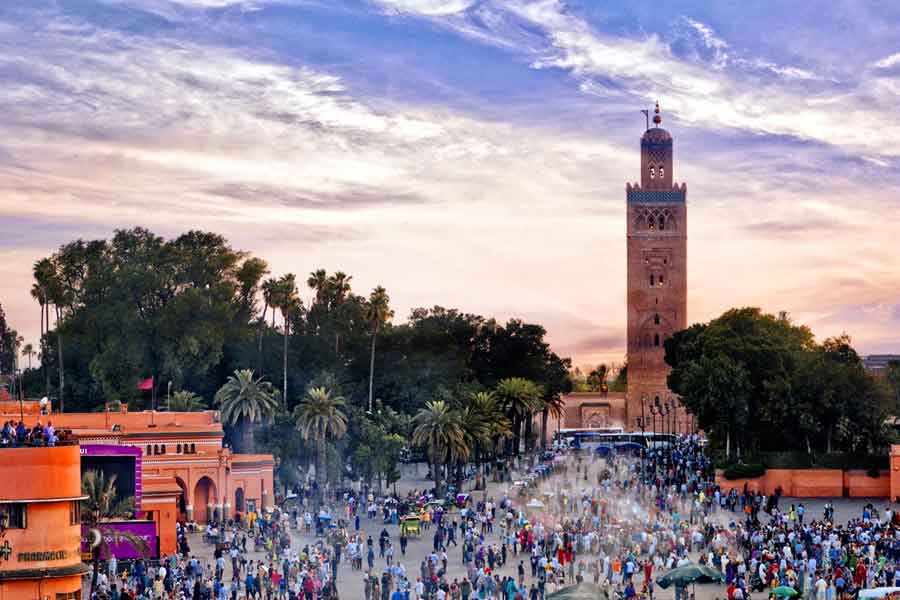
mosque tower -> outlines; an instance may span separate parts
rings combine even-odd
[[[687,190],[685,184],[673,184],[673,139],[669,132],[659,126],[662,120],[657,102],[652,126],[647,129],[641,139],[641,183],[626,185],[627,235],[627,361],[626,430],[646,430],[686,432],[689,419],[687,413],[667,386],[666,378],[670,370],[664,360],[664,341],[675,332],[687,328]]]

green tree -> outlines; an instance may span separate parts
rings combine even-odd
[[[22,355],[27,358],[27,368],[30,370],[32,367],[32,357],[36,355],[33,344],[27,342],[22,348]]]
[[[178,390],[172,394],[169,403],[169,410],[175,412],[196,412],[204,410],[206,407],[202,397],[191,391],[185,390]]]
[[[316,445],[316,478],[318,482],[318,499],[322,502],[327,481],[326,450],[326,440],[330,437],[336,439],[343,437],[347,430],[347,419],[343,410],[346,405],[345,399],[340,395],[333,396],[331,392],[323,388],[311,388],[307,393],[305,397],[294,409],[294,416],[297,428],[305,440],[314,440]]]
[[[731,309],[707,324],[696,324],[675,334],[665,342],[665,360],[672,368],[668,378],[669,387],[679,395],[696,417],[701,428],[718,432],[719,442],[731,443],[752,454],[761,451],[812,450],[880,451],[886,447],[886,437],[883,425],[884,406],[882,390],[865,370],[847,335],[827,339],[817,345],[808,327],[793,324],[786,314],[771,315],[754,308]]]
[[[281,310],[283,321],[283,385],[282,398],[286,409],[287,406],[288,368],[288,342],[290,334],[290,317],[298,311],[301,305],[296,284],[296,276],[290,272],[280,278],[275,285],[274,294],[269,301],[273,307],[273,312],[276,307]]]
[[[587,375],[587,383],[591,391],[599,392],[605,395],[609,392],[609,387],[608,380],[610,371],[608,365],[601,363]]]
[[[426,403],[425,407],[418,412],[415,418],[416,425],[413,433],[412,440],[414,445],[426,448],[435,485],[435,496],[441,496],[443,489],[442,467],[450,462],[454,456],[463,456],[467,451],[464,432],[459,414],[452,410],[444,400],[434,400]]]
[[[367,319],[371,325],[371,351],[369,371],[369,381],[368,404],[370,413],[373,408],[373,394],[376,340],[379,330],[388,323],[394,314],[389,305],[390,300],[385,288],[379,286],[374,289],[370,295],[366,313]]]
[[[465,411],[474,414],[474,418],[479,419],[484,429],[483,434],[473,438],[476,457],[481,467],[481,481],[479,486],[482,490],[486,485],[484,467],[487,461],[493,459],[500,444],[512,436],[511,423],[504,413],[503,409],[495,393],[488,391],[470,392],[467,398]]]
[[[523,424],[531,423],[534,412],[544,409],[541,398],[542,392],[540,387],[532,381],[519,377],[512,377],[500,381],[496,386],[495,393],[501,405],[508,416],[512,426],[512,453],[518,457]]]
[[[733,433],[740,431],[746,426],[751,387],[748,374],[744,368],[724,355],[703,356],[686,366],[684,374],[678,379],[678,388],[672,390],[680,395],[682,404],[692,413],[698,416],[699,427],[718,439],[725,440],[726,457],[730,460],[732,447],[731,441]]]
[[[93,572],[91,580],[90,595],[95,588],[101,560],[109,558],[111,545],[128,542],[141,554],[146,554],[149,549],[147,542],[139,536],[113,528],[110,522],[117,519],[127,519],[132,517],[134,508],[134,497],[118,498],[117,477],[113,473],[108,480],[102,472],[95,470],[90,470],[83,473],[81,482],[82,494],[87,497],[81,501],[81,522],[89,534]]]
[[[896,360],[893,360],[888,363],[886,370],[886,379],[893,390],[897,406],[900,407],[900,361]]]
[[[254,448],[253,429],[254,424],[271,422],[278,409],[279,392],[270,383],[262,378],[254,378],[253,370],[245,369],[236,371],[215,394],[215,402],[220,408],[222,421],[226,424],[239,427],[241,432],[241,451],[252,453]]]
[[[18,350],[18,341],[19,337],[17,333],[14,329],[10,328],[6,320],[6,316],[1,305],[0,308],[0,373],[12,373],[15,367]]]

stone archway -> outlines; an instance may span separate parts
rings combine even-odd
[[[235,504],[234,508],[237,513],[242,513],[245,511],[244,504],[245,497],[244,493],[243,488],[239,487],[235,490]]]
[[[217,492],[215,484],[209,477],[203,476],[196,483],[193,496],[194,520],[200,524],[206,524],[213,517],[216,504],[217,504]]]

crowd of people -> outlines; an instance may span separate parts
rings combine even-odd
[[[140,559],[121,564],[114,558],[104,562],[97,575],[90,600],[236,600],[240,599],[271,600],[337,600],[336,578],[341,544],[337,537],[322,539],[301,545],[293,544],[290,529],[302,527],[303,521],[287,511],[277,509],[261,512],[249,512],[227,522],[210,522],[200,535],[199,527],[192,523],[177,526],[177,542],[178,552],[155,561]],[[190,550],[190,533],[198,533],[194,543],[207,545],[202,559]],[[94,576],[92,572],[85,576],[88,583]]]
[[[291,508],[244,515],[239,519],[211,525],[198,543],[215,545],[211,560],[201,560],[191,553],[187,528],[179,530],[179,555],[165,557],[156,565],[137,560],[122,574],[113,567],[99,576],[96,597],[120,599],[203,599],[336,600],[340,589],[361,589],[364,600],[544,600],[549,593],[580,582],[595,583],[601,600],[651,599],[660,592],[655,578],[681,565],[703,564],[721,573],[722,584],[704,592],[717,600],[796,595],[811,600],[847,600],[862,588],[900,585],[900,517],[889,507],[867,506],[848,522],[836,523],[833,505],[826,504],[820,516],[811,514],[803,503],[785,501],[779,492],[768,496],[748,490],[716,487],[712,466],[699,436],[681,436],[671,445],[650,448],[643,455],[561,451],[539,467],[521,465],[522,481],[506,481],[497,492],[466,497],[461,507],[415,489],[407,495],[378,497],[367,489],[334,494],[319,508],[306,493]],[[688,587],[679,583],[674,588],[676,600],[689,599]],[[416,516],[417,528],[407,528],[403,516]]]
[[[40,419],[34,425],[29,427],[22,421],[9,420],[5,422],[0,433],[0,447],[17,447],[54,446],[67,442],[71,434],[69,430],[57,431],[49,420],[45,425]]]

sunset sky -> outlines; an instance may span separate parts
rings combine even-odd
[[[29,295],[32,263],[68,240],[111,236],[113,229],[141,225],[169,237],[193,227],[223,233],[234,246],[267,259],[275,275],[288,271],[303,275],[319,267],[350,273],[358,294],[382,283],[388,290],[400,321],[412,307],[439,304],[502,319],[515,316],[545,324],[554,350],[580,364],[623,360],[625,343],[625,182],[637,180],[644,109],[659,99],[665,126],[675,138],[675,181],[688,183],[689,322],[707,320],[734,306],[757,305],[810,325],[819,339],[847,331],[863,354],[900,350],[900,4],[833,0],[820,2],[519,0],[25,0],[0,2],[0,299],[10,322],[30,342],[37,342],[40,313]]]

